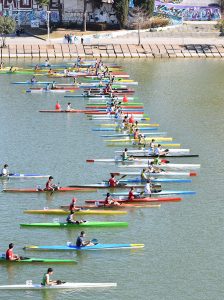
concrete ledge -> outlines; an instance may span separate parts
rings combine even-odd
[[[146,43],[141,45],[131,44],[118,44],[100,45],[96,44],[92,45],[91,44],[85,45],[68,44],[34,45],[11,45],[5,48],[2,48],[0,52],[1,58],[49,58],[51,59],[56,58],[75,58],[78,56],[92,58],[92,57],[115,58],[188,58],[224,58],[224,44],[211,45],[205,44],[150,44]]]

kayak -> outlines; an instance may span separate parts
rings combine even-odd
[[[134,249],[143,248],[144,246],[144,244],[99,244],[101,243],[92,246],[78,247],[74,245],[65,245],[41,246],[32,246],[34,245],[24,247],[25,250],[35,250],[33,251],[40,250],[45,250],[52,251],[50,250],[73,251],[80,251],[99,250],[103,250],[122,249]]]
[[[39,112],[44,113],[85,113],[88,111],[86,110],[72,109],[70,110],[39,110]]]
[[[106,130],[106,132],[111,131],[122,132],[121,128],[120,130],[119,127],[120,126],[116,125],[118,127],[98,128],[92,128],[92,131],[98,131],[103,132],[101,131],[105,132]],[[147,133],[145,133],[145,131],[154,131],[158,130],[158,127],[143,127],[141,128],[141,132],[144,131],[144,134],[145,135],[147,135]],[[123,131],[124,133],[122,134],[125,134],[125,131]]]
[[[199,157],[199,155],[197,154],[181,154],[175,153],[177,154],[172,154],[168,152],[168,153],[164,155],[160,155],[160,158],[169,157],[176,158],[181,157],[179,158],[188,157]],[[156,157],[156,155],[155,154],[141,155],[136,155],[134,154],[132,155],[135,160],[135,158],[138,159],[143,159],[141,160],[148,158]]]
[[[115,117],[117,116],[111,115],[105,115],[103,116],[90,116],[88,117],[90,121],[91,120],[99,121],[106,120],[112,120],[117,121],[121,120]],[[135,121],[147,121],[151,119],[148,117],[144,117],[141,115],[135,115]],[[132,141],[128,140],[124,143],[129,143]]]
[[[130,204],[130,205],[141,202],[149,202],[147,203],[154,202],[178,202],[182,200],[182,198],[178,197],[162,197],[160,198],[147,197],[143,198],[137,198],[129,202],[127,198],[121,199],[114,199],[114,201],[118,202],[122,202],[122,205]],[[85,200],[86,203],[99,204],[104,204],[105,200]]]
[[[132,143],[131,145],[129,141],[121,143],[108,143],[107,146],[113,147],[117,147],[118,145],[120,146],[122,145],[127,146],[127,144],[128,142],[129,144],[128,146],[131,147],[139,147],[143,146],[141,147],[145,146],[144,147],[148,144],[143,144],[145,145],[141,144],[140,145],[137,143]],[[158,142],[164,147],[179,147],[182,145],[179,143],[174,143]]]
[[[132,142],[130,143],[134,142],[138,142],[138,139],[129,138],[129,139],[127,138],[125,139],[111,139],[105,140],[103,141],[110,142]],[[152,138],[156,141],[154,142],[167,141],[173,141],[173,138],[171,137],[154,137]],[[150,137],[145,138],[146,141],[150,141],[153,139]]]
[[[178,191],[166,190],[162,190],[164,191],[156,192],[152,192],[151,195],[156,196],[163,195],[161,196],[168,195],[194,195],[197,193],[194,191]],[[128,193],[126,192],[120,192],[118,193],[110,193],[111,196],[118,197],[123,196],[127,197],[128,195]],[[141,192],[135,192],[134,195],[136,196],[140,196],[141,194]],[[142,194],[146,196],[148,195],[146,194]],[[106,194],[103,195],[106,196]]]
[[[66,95],[63,97],[68,97],[83,98],[93,98],[93,99],[98,101],[99,100],[105,100],[107,101],[112,99],[113,98],[108,95],[101,95],[103,94],[93,95],[80,94],[78,95]],[[123,97],[119,96],[117,97],[116,95],[116,100],[123,100]],[[131,100],[135,100],[137,98],[133,97],[130,97],[127,99]]]
[[[120,105],[119,105],[121,108],[132,107],[144,108],[143,102],[135,102],[127,103],[120,101]],[[93,108],[97,107],[102,108],[107,108],[107,104],[111,104],[113,103],[108,101],[108,103],[97,102],[93,102],[86,105],[86,108]]]
[[[75,185],[71,185],[68,187],[74,187],[91,188],[95,188],[99,189],[99,188],[103,189],[107,188],[106,189],[110,188],[111,189],[115,189],[119,188],[123,189],[128,188],[130,189],[131,187],[138,188],[142,188],[146,185],[144,184],[134,184],[136,185],[131,184],[131,185],[127,183],[119,183],[116,187],[112,187],[107,183],[109,182],[100,182],[102,183],[91,184]],[[161,185],[160,184],[156,184],[156,187],[161,187]]]
[[[20,224],[21,227],[37,227],[50,228],[68,228],[72,229],[72,228],[87,227],[127,227],[129,223],[125,222],[96,222],[98,221],[92,222],[87,222],[89,221],[82,223],[79,224],[62,222],[62,223],[57,222],[51,223],[28,223]]]
[[[133,137],[134,135],[135,134],[122,133],[118,134],[120,133],[116,134],[108,135],[101,135],[101,137]],[[154,135],[161,136],[159,135],[163,136],[164,134],[164,136],[168,133],[164,132],[144,132],[144,136],[152,136],[153,139],[155,137],[153,137]],[[151,128],[150,129],[151,131]]]
[[[184,170],[184,169],[188,170],[192,170],[199,169],[200,168],[200,164],[173,164],[167,163],[169,164],[152,165],[156,168],[163,169],[168,169]],[[140,164],[124,165],[120,165],[117,167],[122,168],[122,167],[129,168],[147,168],[148,166],[148,162],[146,165],[146,163],[144,164]]]
[[[159,173],[148,173],[149,177],[156,176],[154,177],[167,176],[185,176],[189,177],[193,176],[197,176],[197,173],[193,172],[172,172],[162,171]],[[125,172],[115,172],[110,174],[114,174],[116,176],[121,176],[125,175],[130,176],[140,176],[141,174],[141,172],[140,171],[132,172],[127,172],[123,171]]]
[[[73,289],[92,288],[97,288],[116,287],[117,285],[117,283],[72,283],[68,282],[57,285],[43,286],[40,284],[33,284],[29,281],[28,280],[27,284],[7,285],[0,285],[0,289],[3,290],[45,290],[64,289]]]
[[[0,175],[0,179],[15,178],[47,178],[51,175],[35,174],[28,174],[14,173],[10,173],[7,177]]]
[[[92,214],[105,215],[110,215],[117,214],[115,215],[127,214],[127,212],[125,211],[106,210],[95,210],[85,209],[81,209],[77,211],[75,211],[75,215],[88,215]],[[25,210],[24,213],[33,214],[38,214],[55,215],[68,215],[70,211],[69,210],[57,209],[43,209],[39,210]]]
[[[33,82],[29,81],[25,81],[23,82],[13,82],[10,84],[24,85],[28,84],[29,85],[39,85],[43,84],[43,85],[47,84],[45,85],[49,84],[51,84],[54,82],[50,81],[46,81],[48,82],[43,81],[39,81]]]
[[[138,123],[138,127],[157,127],[161,126],[157,123],[152,123],[154,124],[148,123]],[[105,124],[100,124],[97,126],[106,127],[117,127],[118,125],[113,123],[109,124],[107,124],[103,123]],[[141,129],[142,131],[142,128]]]
[[[140,150],[128,149],[128,154],[135,155],[146,155],[146,157],[149,153],[149,150],[145,148],[143,148]],[[191,149],[167,149],[169,150],[169,154],[189,154],[190,150]],[[123,150],[117,150],[114,152],[121,155],[123,152]]]
[[[150,178],[152,183],[189,183],[193,181],[190,179],[185,179],[167,178],[159,178],[151,179],[151,176],[148,176],[148,178]],[[132,183],[145,183],[148,181],[146,180],[142,180],[141,177],[136,177],[138,178],[130,179],[132,178],[127,179],[123,179],[119,180],[119,183],[123,184]]]
[[[24,92],[29,93],[43,93],[41,92],[50,93],[72,93],[76,91],[72,90],[67,90],[63,89],[65,90],[59,89],[51,89],[47,90],[46,88],[43,88],[38,90],[30,89],[29,89]]]
[[[153,202],[145,203],[143,202],[142,204],[139,200],[138,202],[132,201],[131,203],[123,200],[118,200],[121,201],[119,206],[112,205],[108,206],[104,206],[104,204],[102,203],[98,203],[98,201],[97,200],[93,200],[96,201],[91,205],[75,206],[78,208],[83,208],[87,209],[92,210],[106,211],[112,209],[116,211],[123,211],[123,209],[134,208],[158,208],[162,205],[157,203],[155,205]],[[67,205],[62,205],[61,208],[65,209],[69,209],[69,206]],[[120,198],[123,199],[123,197]],[[183,199],[179,198],[180,199],[182,200]],[[103,200],[102,200],[103,202],[105,201]],[[181,200],[177,200],[179,201]]]
[[[48,193],[63,192],[73,192],[77,191],[78,192],[95,192],[96,190],[97,189],[89,188],[76,188],[64,187],[60,187],[58,190],[50,191],[43,189],[35,189],[29,188],[21,189],[17,188],[11,189],[3,189],[3,192],[13,192],[32,193],[40,193],[44,192]]]
[[[106,114],[108,115],[115,114],[115,112],[108,112],[105,107],[105,109],[99,108],[94,108],[90,110],[89,108],[86,113],[90,112],[89,113],[89,114],[98,115],[102,115]],[[122,109],[122,113],[126,113],[139,114],[144,113],[144,109],[140,108],[131,108],[127,107]]]
[[[0,257],[0,263],[16,264],[27,263],[78,263],[74,260],[70,259],[57,259],[39,258],[26,258],[26,257],[19,260],[14,260],[12,261],[4,259],[6,258]]]

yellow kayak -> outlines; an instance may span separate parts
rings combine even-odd
[[[90,215],[90,214],[109,215],[115,214],[119,215],[123,214],[127,214],[127,211],[109,210],[99,210],[86,209],[82,210],[75,212],[75,215],[82,215],[86,214]],[[58,209],[43,209],[41,210],[25,210],[24,213],[33,214],[40,214],[57,215],[68,215],[69,213],[69,211],[68,210]]]
[[[146,136],[145,141],[151,141],[153,139],[156,141],[154,142],[167,141],[171,141],[174,139],[170,137],[157,137],[151,136],[153,137],[147,137]],[[110,142],[134,142],[138,143],[139,140],[137,139],[133,139],[128,138],[124,139],[107,139],[103,141]]]

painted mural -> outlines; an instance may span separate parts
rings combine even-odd
[[[105,22],[111,24],[117,24],[117,20],[115,12],[112,7],[112,6],[107,4],[103,4],[101,7],[96,9],[92,12],[88,12],[87,15],[87,21],[90,22],[94,23],[95,22]],[[67,11],[63,13],[63,21],[66,22],[74,22],[78,24],[82,24],[83,20],[83,12],[79,10],[70,10],[72,11]]]
[[[165,3],[179,4],[184,1],[182,0],[160,0],[160,2]]]
[[[182,20],[189,21],[210,21],[219,20],[221,17],[221,13],[220,8],[216,7],[202,6],[204,7],[196,6],[186,6],[171,4],[164,4],[164,3],[160,1],[156,1],[155,10],[156,13],[165,15],[171,18],[181,18]]]

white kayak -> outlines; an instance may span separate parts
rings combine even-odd
[[[13,285],[0,285],[0,289],[5,290],[43,290],[48,289],[46,290],[57,289],[73,289],[92,288],[99,288],[116,287],[117,285],[117,283],[73,283],[67,282],[61,284],[49,286],[43,286],[40,284],[32,284],[32,283]]]
[[[156,168],[169,170],[170,169],[174,169],[178,170],[178,169],[182,170],[186,169],[187,170],[193,170],[198,169],[200,168],[200,164],[173,164],[167,163],[169,164],[153,165]],[[147,168],[148,166],[148,164],[135,164],[131,165],[121,165],[117,167],[121,168],[123,167],[128,168],[138,168],[142,169],[143,168]]]
[[[148,155],[149,151],[149,150],[144,148],[140,150],[138,150],[132,149],[128,150],[128,154],[133,155]],[[190,151],[190,149],[169,149],[169,153],[172,154],[170,153],[180,154],[189,153]],[[119,150],[115,151],[115,153],[122,154],[123,152],[123,150]]]
[[[141,159],[136,158],[128,160],[124,160],[120,158],[98,158],[94,159],[87,159],[86,162],[95,163],[99,162],[100,163],[115,163],[132,164],[138,163],[143,164],[149,163],[155,160],[153,159],[155,158],[139,158]],[[166,162],[166,158],[165,161],[163,162]]]
[[[171,172],[163,171],[159,173],[147,173],[151,176],[149,177],[156,177],[165,176],[163,177],[170,176],[187,176],[185,177],[193,176],[197,176],[197,173],[193,172]],[[110,173],[118,176],[125,176],[123,175],[130,176],[139,176],[141,175],[141,171],[135,171],[131,172],[121,171],[123,172],[118,172]]]

